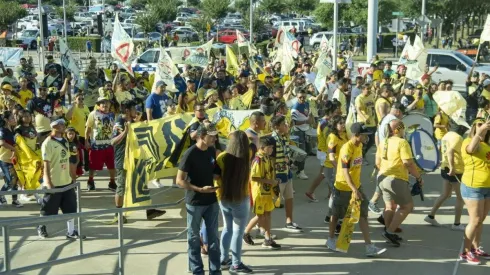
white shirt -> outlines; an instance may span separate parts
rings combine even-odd
[[[353,86],[351,91],[351,95],[350,106],[354,112],[356,111],[355,108],[355,99],[360,95],[362,91],[361,88],[357,88],[356,86]]]
[[[398,119],[397,117],[389,113],[382,119],[380,125],[378,129],[378,135],[379,141],[380,143],[384,141],[387,137],[386,135],[387,131],[386,127],[387,127],[390,122],[396,119]]]
[[[333,99],[333,95],[334,93],[337,89],[339,85],[336,83],[327,82],[326,84],[325,82],[325,87],[324,85],[328,98],[328,100],[332,100]]]
[[[316,73],[312,72],[308,73],[305,72],[303,73],[306,79],[306,82],[309,84],[314,84],[316,77]]]

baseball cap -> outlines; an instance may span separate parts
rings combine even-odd
[[[4,90],[13,91],[13,89],[12,85],[8,84],[3,84],[5,85],[2,85],[1,89]]]
[[[483,82],[483,87],[485,87],[489,85],[490,85],[490,79],[485,79]]]
[[[59,125],[65,125],[65,121],[62,119],[57,119],[50,123],[50,127],[53,128]]]
[[[351,133],[355,135],[360,134],[366,134],[364,135],[372,134],[372,132],[366,127],[364,123],[360,123],[356,122],[351,125]]]
[[[156,83],[156,87],[165,86],[167,86],[167,84],[162,80],[160,80]]]
[[[218,134],[215,124],[211,123],[207,124],[202,123],[198,128],[196,131],[197,135],[201,136],[206,135],[210,135],[214,136]]]
[[[105,97],[98,97],[98,100],[97,98],[96,104],[98,104],[105,101],[109,101],[109,99]]]

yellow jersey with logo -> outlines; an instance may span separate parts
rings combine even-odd
[[[252,162],[251,171],[251,180],[252,194],[253,198],[266,196],[270,196],[272,199],[273,191],[273,186],[269,184],[260,183],[260,182],[253,181],[253,178],[270,179],[275,179],[275,174],[272,161],[270,157],[264,155],[258,152]]]
[[[409,173],[408,169],[404,166],[403,160],[411,160],[413,157],[409,143],[405,139],[394,136],[386,139],[383,143],[378,146],[377,151],[378,155],[381,159],[379,175],[390,176],[404,181],[408,181]]]
[[[376,127],[375,106],[374,96],[371,94],[367,96],[363,95],[365,94],[361,94],[356,98],[355,102],[356,110],[358,109],[364,113],[362,114],[357,113],[357,122],[363,122],[368,127]],[[364,118],[366,115],[367,119]]]
[[[359,188],[361,184],[360,179],[361,175],[362,157],[362,149],[363,145],[360,142],[357,146],[352,140],[348,140],[342,147],[340,151],[338,163],[337,167],[336,178],[334,186],[341,191],[352,191],[347,182],[344,176],[343,168],[347,168],[352,181],[356,188]]]
[[[328,146],[327,153],[330,154],[332,153],[335,154],[335,161],[338,161],[339,157],[340,151],[343,145],[348,141],[347,134],[344,132],[339,135],[339,136],[331,132],[328,136],[328,143],[327,148]],[[327,160],[324,165],[324,166],[329,168],[333,168],[333,163],[330,161],[328,156],[327,155]]]
[[[52,184],[55,186],[62,186],[70,184],[73,181],[70,175],[69,164],[69,159],[70,155],[69,144],[65,139],[57,139],[51,136],[49,136],[43,143],[41,147],[42,157],[43,161],[49,162],[50,173],[51,177]]]
[[[450,131],[444,135],[441,141],[441,154],[442,158],[441,165],[442,168],[449,168],[449,160],[447,154],[448,150],[453,150],[453,166],[455,174],[462,174],[464,170],[464,165],[461,152],[462,148],[463,139],[460,135],[455,132]]]
[[[381,122],[382,118],[384,117],[379,111],[382,105],[388,104],[388,106],[391,106],[391,104],[389,100],[385,98],[381,97],[377,99],[375,105],[375,110],[377,118],[378,123]]]
[[[463,140],[461,148],[461,153],[463,160],[464,166],[464,170],[462,178],[462,183],[469,187],[476,188],[490,188],[490,146],[484,142],[480,142],[476,152],[469,154],[467,153],[466,148],[471,142],[471,138],[467,138]]]

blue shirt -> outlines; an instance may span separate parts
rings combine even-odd
[[[151,109],[152,111],[152,119],[157,119],[162,118],[166,111],[166,102],[171,99],[165,94],[161,95],[160,95],[153,93],[151,93],[146,100],[145,107],[147,109]]]

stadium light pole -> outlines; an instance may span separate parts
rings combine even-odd
[[[38,10],[39,16],[38,25],[40,32],[40,45],[37,45],[39,50],[40,56],[40,64],[41,68],[40,68],[43,72],[44,68],[44,57],[43,53],[44,43],[44,34],[42,24],[43,26],[43,20],[42,1],[40,0],[38,0]]]
[[[377,24],[377,14],[378,0],[368,0],[368,16],[367,39],[367,54],[366,59],[367,62],[371,62],[371,59],[375,56],[377,51],[376,47],[377,45],[376,40],[376,36],[377,30],[376,32]]]
[[[65,0],[63,0],[63,12],[64,28],[64,37],[66,40],[67,36],[67,26],[66,11]]]
[[[250,22],[249,32],[250,38],[249,36],[250,42],[251,45],[253,42],[253,0],[250,0],[250,14],[249,18]]]

